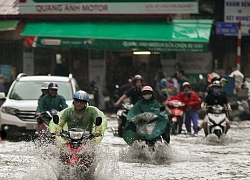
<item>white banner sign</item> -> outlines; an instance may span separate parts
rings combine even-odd
[[[34,57],[32,49],[31,51],[27,51],[29,52],[25,51],[23,53],[23,72],[27,74],[28,75],[34,75]]]
[[[186,73],[191,74],[206,73],[211,71],[212,63],[212,57],[211,53],[178,53],[176,59],[177,57],[177,62],[179,62],[180,63],[182,68],[185,72]]]
[[[192,2],[194,1],[188,2],[117,2],[109,3],[111,2],[87,3],[58,3],[36,3],[32,1],[28,1],[25,3],[19,3],[19,10],[20,14],[199,14],[198,7],[198,2]]]
[[[241,22],[241,27],[242,35],[246,36],[250,36],[250,0],[225,0],[225,8],[224,21],[227,22],[234,22],[236,23]]]

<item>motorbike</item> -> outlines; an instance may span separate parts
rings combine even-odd
[[[76,179],[93,179],[95,168],[94,163],[95,157],[94,148],[91,144],[91,139],[95,136],[90,132],[80,128],[72,128],[66,131],[62,130],[62,132],[58,135],[56,136],[59,136],[67,140],[66,144],[64,144],[60,152],[60,160],[63,164],[64,165],[63,172],[60,172],[60,176],[64,177],[65,176],[73,176],[75,180]],[[102,122],[102,117],[97,117],[95,123],[96,126],[100,126]],[[59,116],[55,115],[53,117],[53,122],[58,125],[59,120]]]
[[[172,125],[171,132],[171,134],[181,134],[182,131],[183,119],[184,114],[183,107],[186,105],[180,101],[176,100],[173,100],[169,102],[167,106],[168,108],[169,119]]]
[[[250,118],[249,104],[248,103],[246,100],[243,100],[239,101],[234,101],[230,102],[230,105],[232,109],[233,110],[229,113],[231,118],[229,118],[233,121],[245,120],[249,120]]]
[[[129,111],[133,106],[134,105],[127,102],[121,104],[121,109],[118,109],[118,110],[116,115],[118,123],[118,127],[117,131],[113,129],[113,132],[115,136],[117,133],[120,138],[121,136],[122,138],[124,129],[127,119],[127,115]]]
[[[41,128],[42,127],[40,132],[37,132],[37,134],[48,134],[50,133],[49,128],[49,124],[53,117],[54,114],[55,116],[58,112],[57,110],[53,109],[51,111],[47,111],[41,112],[41,115],[36,117],[36,121],[37,119],[38,124],[41,124]]]
[[[157,121],[159,117],[158,115],[152,113],[146,112],[145,112],[131,119],[131,121],[135,123],[136,125],[137,132],[139,139],[138,137],[138,142],[143,142],[146,144],[141,147],[146,148],[150,151],[153,152],[154,152],[156,147],[156,144],[164,144],[168,145],[168,144],[170,140],[170,132],[165,132],[165,129],[166,127],[161,126],[155,129]],[[166,137],[164,138],[163,139],[163,135],[164,133]],[[168,139],[167,141],[164,139]]]
[[[207,125],[208,135],[210,134],[214,134],[220,139],[221,136],[224,135],[225,135],[226,127],[226,123],[227,111],[225,107],[218,105],[214,105],[212,106],[207,106],[206,110],[207,112],[208,117],[208,121]]]
[[[37,122],[41,125],[41,130],[36,132],[37,138],[35,138],[35,143],[40,145],[44,145],[53,144],[54,142],[54,134],[50,132],[49,128],[49,124],[53,117],[54,114],[55,116],[58,112],[57,110],[53,109],[49,111],[47,111],[41,112],[41,115],[36,117]]]

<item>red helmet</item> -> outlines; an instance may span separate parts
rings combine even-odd
[[[146,91],[151,91],[149,92],[153,93],[153,91],[152,87],[148,86],[144,86],[142,89],[142,93]]]

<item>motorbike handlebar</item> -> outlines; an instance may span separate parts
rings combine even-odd
[[[60,136],[61,137],[69,139],[73,139],[70,137],[70,132],[68,131],[61,130],[63,131],[59,134],[56,134],[52,133],[55,134],[51,136],[53,137]],[[81,138],[79,139],[85,139],[83,138],[87,139],[91,139],[95,137],[93,133],[88,133],[90,134],[83,134]],[[100,136],[102,136],[101,133]]]

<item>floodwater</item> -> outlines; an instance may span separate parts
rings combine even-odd
[[[175,180],[180,179],[189,180],[212,179],[216,180],[227,179],[233,180],[244,179],[249,179],[250,175],[250,147],[249,149],[250,140],[249,136],[250,132],[250,121],[236,121],[232,122],[228,135],[219,141],[212,136],[206,138],[201,130],[197,138],[186,134],[171,136],[171,141],[169,146],[159,144],[154,153],[150,153],[146,150],[142,150],[141,145],[137,145],[134,147],[128,147],[122,138],[116,137],[113,134],[111,128],[117,126],[115,116],[109,115],[108,126],[103,140],[97,148],[97,166],[95,172],[95,180]],[[37,148],[33,142],[16,142],[0,141],[0,179],[7,179],[14,180],[18,179],[27,180],[57,180],[59,174],[62,169],[58,160],[59,152],[58,148],[49,146],[41,148]]]

